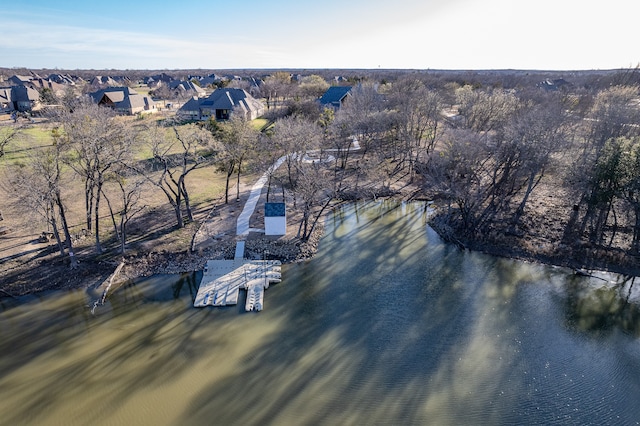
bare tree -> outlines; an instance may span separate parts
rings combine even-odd
[[[313,74],[308,76],[304,76],[301,80],[297,91],[302,97],[307,98],[317,99],[325,93],[329,87],[329,83],[321,76],[316,74]]]
[[[640,133],[637,123],[640,119],[640,113],[635,102],[638,94],[638,88],[634,86],[615,86],[598,93],[584,123],[587,131],[585,149],[587,154],[593,159],[597,159],[599,151],[609,139],[627,136],[631,137]]]
[[[100,254],[103,250],[100,238],[100,203],[103,193],[103,187],[109,176],[109,172],[117,165],[127,161],[131,154],[131,148],[133,141],[133,133],[124,121],[118,119],[111,110],[97,105],[91,102],[85,101],[60,112],[56,117],[62,125],[62,129],[58,128],[53,133],[54,141],[65,153],[65,162],[72,168],[84,179],[85,195],[85,206],[87,229],[92,231],[92,219],[95,238],[96,252]]]
[[[147,205],[140,205],[142,195],[146,181],[144,177],[127,172],[128,168],[122,167],[113,180],[116,182],[119,189],[120,203],[121,207],[119,211],[115,212],[110,201],[106,194],[104,194],[108,204],[114,228],[115,235],[117,236],[120,244],[120,251],[123,255],[126,251],[127,235],[127,226],[130,220],[137,214],[145,209]],[[116,213],[119,217],[119,222],[116,221]]]
[[[334,133],[343,137],[348,136],[356,137],[361,147],[360,154],[363,159],[371,149],[376,148],[381,142],[386,134],[392,128],[392,115],[385,105],[384,99],[377,91],[375,85],[369,84],[364,84],[352,89],[352,95],[338,111],[332,124],[334,128]]]
[[[420,80],[406,78],[398,81],[392,87],[391,96],[395,113],[395,126],[397,130],[397,139],[403,144],[402,155],[402,161],[406,165],[412,181],[417,161],[425,160],[433,149],[439,134],[441,118],[442,101],[437,92],[428,89]]]
[[[193,222],[193,217],[186,182],[187,175],[194,170],[209,164],[215,159],[218,152],[218,147],[210,132],[194,124],[190,124],[181,127],[173,126],[169,129],[157,125],[148,130],[146,135],[149,141],[155,165],[160,170],[155,178],[144,171],[138,170],[140,174],[148,176],[149,180],[157,187],[161,189],[174,210],[178,228],[184,227],[182,208],[184,202],[188,220]]]
[[[77,259],[73,250],[73,243],[69,230],[64,203],[61,195],[62,176],[60,154],[57,147],[43,149],[29,158],[28,162],[23,167],[16,167],[11,174],[10,183],[16,190],[25,206],[45,219],[50,226],[57,243],[60,254],[63,258],[68,255],[72,270],[77,266]],[[60,233],[60,224],[65,238],[64,244]]]
[[[578,235],[588,232],[591,243],[600,242],[604,237],[604,229],[609,218],[610,213],[614,211],[613,182],[618,180],[615,174],[616,167],[610,162],[616,160],[611,155],[611,149],[605,150],[608,142],[621,137],[634,137],[640,133],[637,123],[640,117],[640,113],[634,103],[638,91],[637,87],[615,86],[602,91],[597,94],[588,116],[583,122],[586,134],[582,154],[575,164],[583,174],[578,178],[586,184],[579,203],[586,203],[586,210],[579,227]]]
[[[554,153],[561,154],[566,147],[565,139],[566,135],[566,115],[562,104],[558,98],[550,96],[544,104],[535,104],[531,102],[517,111],[513,116],[505,132],[505,139],[511,142],[511,147],[517,151],[517,156],[521,157],[520,167],[514,178],[518,180],[519,188],[525,188],[522,198],[515,212],[512,223],[513,227],[517,227],[526,205],[532,192],[544,176]]]
[[[237,177],[236,188],[236,199],[240,200],[240,178],[243,164],[249,155],[255,152],[256,145],[258,136],[258,132],[254,129],[249,120],[239,114],[232,114],[231,118],[228,122],[218,125],[214,132],[214,134],[220,145],[222,150],[218,164],[220,169],[226,173],[225,192],[225,204],[228,204],[229,189],[231,177],[235,171]]]
[[[293,190],[297,194],[298,204],[302,211],[302,219],[298,231],[298,237],[303,241],[307,241],[312,234],[314,230],[318,220],[329,205],[334,197],[332,189],[333,184],[329,178],[329,173],[321,161],[315,162],[304,162],[296,164],[298,171],[298,178],[296,181],[296,185]]]
[[[467,85],[456,90],[456,100],[459,108],[459,112],[464,118],[465,127],[487,134],[498,131],[499,132],[507,121],[509,117],[517,107],[519,103],[518,99],[512,92],[501,89],[484,90],[480,89],[475,89]]]
[[[44,219],[56,240],[59,252],[63,259],[66,255],[66,249],[61,238],[58,224],[58,220],[55,205],[55,197],[54,190],[56,184],[56,171],[51,160],[51,153],[47,150],[43,155],[30,157],[26,164],[21,167],[15,167],[9,174],[9,184],[15,192],[22,206],[26,207],[29,211]]]
[[[259,133],[257,139],[257,143],[255,149],[255,156],[254,161],[255,166],[261,170],[266,170],[268,179],[267,183],[266,202],[269,202],[272,189],[272,185],[277,168],[272,167],[281,156],[273,138],[264,133]]]
[[[267,77],[261,87],[261,92],[266,101],[268,109],[275,108],[279,99],[283,101],[287,99],[291,94],[292,89],[291,76],[289,73],[283,71],[279,71]]]
[[[322,134],[322,130],[317,124],[301,118],[295,117],[287,117],[276,122],[271,136],[280,156],[286,156],[285,162],[288,182],[291,188],[296,187],[299,173],[302,169],[301,165],[307,152],[318,149]]]
[[[491,152],[485,141],[478,133],[465,129],[449,130],[440,148],[439,155],[433,156],[432,161],[421,165],[422,171],[427,187],[441,194],[448,203],[447,209],[445,213],[447,222],[455,228],[461,229],[462,233],[474,234],[478,229],[484,205],[489,196],[490,187],[488,185],[491,179]]]
[[[640,254],[640,138],[635,138],[622,141],[622,154],[620,165],[621,170],[620,173],[622,180],[620,184],[621,191],[621,195],[626,202],[630,205],[634,215],[633,228],[633,234],[631,246],[631,250],[636,254]]]
[[[3,126],[0,130],[0,158],[4,157],[6,148],[11,141],[18,135],[19,127],[15,127]]]
[[[0,130],[0,159],[4,158],[6,148],[8,145],[18,134],[19,127],[2,127]],[[3,219],[2,211],[0,209],[0,220],[4,220]]]

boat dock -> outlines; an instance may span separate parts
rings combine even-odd
[[[265,230],[250,228],[249,223],[260,197],[263,186],[267,183],[269,175],[283,163],[287,157],[286,155],[279,158],[261,177],[252,187],[247,201],[237,220],[236,232],[237,238],[234,260],[208,260],[197,294],[193,303],[194,307],[237,305],[240,289],[247,290],[245,309],[249,311],[261,311],[264,307],[264,291],[272,283],[277,283],[281,281],[281,262],[277,260],[244,260],[245,240],[251,231],[265,232]]]
[[[276,260],[245,260],[237,258],[233,260],[209,260],[204,270],[203,277],[194,302],[194,307],[237,305],[240,289],[247,289],[247,295],[245,308],[248,312],[253,310],[260,311],[264,306],[264,291],[272,283],[277,283],[281,281],[281,262]]]

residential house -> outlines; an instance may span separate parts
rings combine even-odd
[[[70,85],[72,86],[77,84],[75,83],[82,80],[78,77],[67,74],[61,74],[53,73],[48,76],[48,80],[53,82],[56,83],[64,85]]]
[[[571,84],[565,80],[561,78],[557,79],[547,79],[537,84],[537,87],[541,88],[547,91],[557,91],[563,89],[568,86],[571,86]]]
[[[150,79],[157,82],[168,83],[176,79],[172,76],[165,73],[161,73],[161,74],[154,75],[145,79],[145,84],[147,84],[147,80]]]
[[[178,91],[182,95],[187,95],[192,94],[196,96],[201,97],[205,95],[206,93],[204,89],[190,81],[185,81],[175,80],[169,83],[169,89],[174,91]]]
[[[156,80],[152,77],[145,77],[143,81],[144,84],[151,89],[156,89],[162,86],[163,82],[159,80]]]
[[[351,94],[352,86],[330,86],[327,90],[319,100],[321,106],[335,110],[337,110],[343,105],[346,100]]]
[[[35,110],[39,109],[40,105],[39,98],[40,100],[40,95],[38,91],[32,88],[27,87],[23,86],[17,86],[14,90],[14,100],[16,107],[17,111],[28,111]]]
[[[158,111],[154,102],[150,97],[142,95],[130,88],[126,87],[112,87],[100,90],[89,95],[97,104],[106,106],[114,109],[117,113],[127,115],[132,115],[140,113],[153,113]]]
[[[178,115],[185,119],[192,120],[200,120],[200,104],[201,100],[197,96],[193,96],[189,101],[185,102],[182,106],[178,111]]]
[[[50,90],[57,96],[63,95],[67,87],[66,85],[60,84],[50,80],[41,78],[32,79],[29,83],[24,85],[38,91],[39,92],[46,88]]]
[[[193,98],[186,103],[179,109],[178,114],[183,117],[193,119],[202,120],[206,120],[212,117],[218,121],[224,121],[229,119],[232,114],[240,114],[250,121],[264,114],[264,104],[260,101],[254,98],[246,91],[242,89],[232,88],[217,88],[208,98]],[[195,112],[197,105],[197,115]]]
[[[111,79],[116,82],[116,85],[120,86],[127,85],[127,86],[132,84],[133,83],[131,79],[127,76],[111,76]]]
[[[11,112],[15,110],[14,105],[12,99],[12,88],[0,88],[0,113],[7,113]]]
[[[223,77],[215,74],[211,74],[206,77],[202,78],[199,78],[199,80],[201,87],[206,87],[214,85],[217,85],[223,81]]]
[[[96,76],[90,80],[89,84],[92,86],[98,87],[107,86],[114,86],[112,87],[118,86],[118,83],[112,78],[108,76]]]
[[[256,97],[260,95],[261,91],[261,87],[264,83],[264,80],[263,80],[259,78],[251,77],[250,77],[246,80],[249,82],[249,86],[248,91],[252,96]]]
[[[40,101],[39,103],[40,96],[39,92],[29,87],[23,86],[13,86],[9,87],[0,88],[0,111],[5,112],[18,111],[20,112],[36,110],[40,108]]]
[[[33,78],[32,76],[16,75],[12,75],[7,81],[11,84],[17,86],[27,85]]]

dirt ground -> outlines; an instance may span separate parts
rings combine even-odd
[[[240,199],[236,200],[235,181],[230,188],[229,204],[223,203],[224,176],[212,166],[192,171],[187,178],[195,220],[181,229],[176,229],[174,213],[162,192],[153,186],[146,190],[144,200],[145,210],[133,219],[128,226],[127,251],[123,257],[118,251],[118,244],[113,237],[111,220],[103,201],[100,240],[106,251],[98,256],[95,251],[95,236],[84,230],[84,198],[81,179],[70,175],[66,178],[75,180],[66,184],[67,192],[63,194],[78,267],[71,271],[68,260],[61,257],[54,239],[41,238],[42,234],[51,231],[45,221],[16,199],[7,181],[8,164],[24,161],[52,143],[46,134],[50,128],[46,120],[16,124],[5,119],[0,126],[26,126],[25,136],[7,147],[7,156],[0,165],[0,297],[9,297],[55,289],[97,287],[108,281],[110,276],[120,263],[125,262],[116,280],[121,280],[158,273],[177,273],[202,269],[207,259],[232,258],[235,251],[237,218],[242,210],[250,189],[259,176],[248,174],[241,176]],[[273,256],[290,262],[314,254],[321,227],[309,242],[303,244],[296,238],[299,219],[293,209],[289,207],[288,234],[278,238],[252,233],[247,240],[247,256],[260,256],[268,246]],[[264,194],[249,225],[254,228],[264,228],[263,210]],[[271,201],[283,201],[281,193],[272,195]]]
[[[235,252],[237,219],[243,208],[253,182],[240,185],[240,201],[236,200],[234,187],[228,205],[221,196],[197,206],[194,212],[195,221],[182,229],[175,229],[173,211],[165,206],[157,206],[133,220],[130,226],[130,242],[124,257],[116,252],[115,240],[111,244],[111,250],[100,256],[95,255],[94,236],[77,234],[74,243],[76,255],[80,262],[77,269],[71,270],[67,259],[61,258],[54,240],[39,240],[43,227],[34,227],[32,221],[26,220],[19,213],[19,206],[9,204],[0,227],[7,232],[0,236],[0,297],[17,296],[49,290],[94,287],[99,287],[107,283],[120,262],[125,262],[116,280],[121,282],[127,279],[159,273],[177,273],[201,270],[209,259],[233,258]],[[296,261],[313,255],[322,232],[322,226],[318,227],[312,238],[302,244],[297,237],[299,215],[294,210],[288,197],[288,221],[287,234],[283,236],[267,236],[252,231],[247,239],[246,257],[260,258],[268,248],[270,256],[287,261]],[[264,192],[250,221],[250,228],[264,229],[263,207],[266,196]],[[282,202],[282,196],[272,195],[270,201]],[[255,180],[254,175],[245,180]]]
[[[154,205],[132,221],[127,252],[124,257],[117,253],[115,241],[105,242],[110,251],[97,257],[94,250],[94,237],[79,232],[79,227],[74,227],[75,251],[80,262],[77,269],[70,270],[68,260],[60,258],[53,240],[42,241],[38,238],[45,229],[42,223],[24,214],[24,207],[11,202],[6,192],[0,194],[5,200],[2,206],[4,220],[0,221],[0,298],[57,289],[99,287],[105,285],[120,263],[125,262],[115,281],[122,282],[130,278],[160,273],[176,273],[201,270],[208,259],[232,258],[235,251],[237,218],[243,208],[251,187],[259,176],[244,176],[240,188],[240,201],[235,200],[235,187],[230,190],[230,202],[226,205],[219,191],[214,197],[203,193],[195,196],[195,221],[182,229],[175,229],[174,212],[158,198]],[[463,242],[467,248],[505,257],[515,258],[582,269],[607,270],[635,276],[640,275],[640,259],[619,248],[627,245],[628,233],[620,232],[612,248],[590,246],[580,239],[566,239],[565,226],[573,210],[572,196],[559,192],[558,188],[542,183],[535,191],[523,217],[518,233],[511,233],[497,223],[494,229],[480,240]],[[270,256],[290,263],[314,256],[322,231],[322,222],[308,242],[302,243],[297,237],[300,215],[293,209],[291,197],[287,197],[287,235],[278,237],[266,236],[262,233],[252,232],[246,240],[246,258],[261,258],[267,249]],[[409,186],[397,181],[395,188],[399,199],[428,199],[434,194],[423,194],[417,186]],[[250,221],[250,228],[264,228],[263,208],[266,197],[264,192]],[[193,182],[197,188],[209,183],[204,174]],[[282,202],[280,190],[272,192],[270,201]]]
[[[532,195],[517,231],[512,231],[509,218],[495,221],[491,231],[475,240],[457,240],[466,248],[499,256],[571,268],[577,271],[608,271],[633,276],[640,276],[640,257],[632,255],[628,250],[622,248],[630,246],[632,229],[621,230],[616,234],[609,246],[590,244],[587,240],[567,231],[567,226],[574,212],[574,196],[547,181],[542,181]],[[437,229],[442,236],[451,233],[449,229]],[[432,226],[438,228],[443,222],[436,220],[432,221]]]

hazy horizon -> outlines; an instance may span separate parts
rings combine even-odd
[[[221,71],[219,72],[243,71],[250,71],[254,72],[258,71],[273,72],[279,71],[302,72],[342,71],[347,72],[373,72],[377,71],[382,72],[424,72],[463,73],[467,72],[476,74],[481,73],[571,73],[603,73],[629,70],[640,69],[640,64],[627,67],[600,69],[509,69],[505,68],[483,69],[445,69],[427,68],[423,69],[415,68],[354,68],[336,67],[334,68],[322,67],[313,68],[309,67],[300,68],[290,67],[268,68],[252,67],[205,68],[201,67],[197,68],[72,68],[50,67],[26,67],[22,66],[6,67],[0,66],[0,70],[27,70],[36,72],[41,70],[52,71],[62,71],[71,72],[75,71],[86,72],[141,72],[145,71],[154,72]]]

